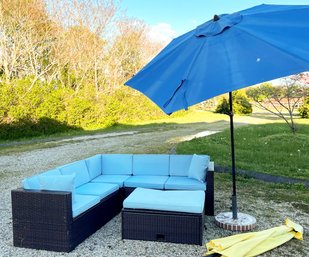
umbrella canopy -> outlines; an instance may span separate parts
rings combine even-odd
[[[234,147],[232,100],[231,91],[273,79],[309,70],[309,5],[304,6],[282,5],[262,5],[231,14],[215,15],[213,19],[199,26],[195,29],[175,39],[165,48],[147,65],[125,84],[142,92],[158,105],[165,113],[170,114],[181,109],[186,109],[190,106],[218,95],[229,92],[230,104],[231,148],[233,186],[232,203],[233,219],[237,219],[236,189]]]
[[[231,257],[236,256],[241,257],[245,257],[256,256],[272,249],[283,244],[293,238],[303,240],[303,227],[300,225],[286,218],[285,225],[258,232],[245,233],[218,239],[212,240],[206,244],[208,251],[205,256],[211,255],[216,253],[222,256]]]
[[[125,84],[138,90],[147,96],[159,106],[165,113],[169,114],[221,94],[269,80],[309,70],[309,6],[301,6],[262,5],[228,15],[224,14],[217,16],[193,30],[175,39],[165,48],[147,65]]]

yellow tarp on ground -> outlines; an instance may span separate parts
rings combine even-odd
[[[297,224],[287,218],[284,225],[258,232],[253,232],[240,234],[223,238],[216,239],[212,240],[208,243],[206,245],[208,252],[204,255],[207,256],[216,253],[220,254],[224,257],[247,257],[256,256],[272,249],[288,241],[294,237],[300,240],[304,239],[303,238],[303,228],[301,225]]]

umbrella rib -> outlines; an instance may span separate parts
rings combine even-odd
[[[205,40],[201,45],[198,50],[195,54],[183,77],[183,78],[180,83],[180,84],[174,91],[170,98],[167,100],[163,106],[165,108],[169,105],[177,93],[180,89],[182,87],[183,87],[185,81],[190,74],[193,66],[200,53],[204,47],[205,43],[206,45],[207,40]],[[184,107],[186,111],[188,109],[188,105],[186,97],[186,90],[185,89],[183,95]]]

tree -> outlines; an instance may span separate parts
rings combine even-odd
[[[241,90],[237,90],[232,93],[233,99],[233,113],[236,114],[251,114],[252,112],[252,106],[245,92]],[[224,97],[223,97],[217,106],[215,112],[217,113],[228,114],[230,113],[229,100],[228,100]]]
[[[62,29],[57,36],[57,47],[54,56],[58,64],[58,78],[65,84],[78,91],[81,86],[94,86],[97,101],[100,93],[104,90],[105,75],[104,70],[106,69],[105,60],[110,47],[107,43],[107,38],[115,33],[111,28],[114,23],[119,10],[118,1],[114,0],[46,0],[49,8],[51,17]]]
[[[51,57],[54,44],[54,31],[56,28],[55,24],[50,20],[43,0],[27,0],[23,1],[17,0],[0,0],[0,46],[1,52],[0,57],[1,69],[7,82],[15,78],[32,77],[32,82],[28,88],[29,92],[37,80],[45,77],[51,71],[55,64]]]
[[[270,83],[264,83],[256,87],[247,90],[247,94],[254,102],[257,107],[267,111],[275,115],[284,120],[291,130],[294,135],[296,132],[296,126],[294,120],[294,113],[297,109],[302,99],[309,95],[308,85],[304,79],[305,75],[303,74],[299,74],[282,79],[282,85],[278,86],[274,86]]]

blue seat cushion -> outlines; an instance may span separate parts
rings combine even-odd
[[[132,154],[103,154],[102,157],[102,174],[115,175],[132,175]]]
[[[160,189],[164,189],[164,185],[168,178],[168,176],[131,176],[131,177],[124,181],[124,186],[127,187],[136,187],[149,188]]]
[[[99,154],[86,159],[86,164],[88,169],[89,175],[91,180],[100,175],[101,175],[102,171],[101,166],[102,168],[102,164],[101,155]]]
[[[191,163],[192,155],[170,155],[170,162],[169,175],[172,176],[183,176],[187,177],[188,175],[188,171]]]
[[[201,181],[205,181],[206,175],[207,170],[210,158],[206,155],[198,155],[194,154],[191,160],[190,166],[188,172],[188,176],[189,178],[193,178]]]
[[[170,176],[166,182],[165,185],[165,189],[178,190],[201,190],[205,191],[206,189],[206,183],[198,180],[186,177],[174,176]]]
[[[76,194],[85,195],[92,195],[99,196],[100,199],[102,199],[119,189],[119,187],[117,184],[99,183],[95,183],[89,182],[75,189]]]
[[[84,212],[90,208],[94,206],[100,202],[100,198],[98,196],[90,195],[80,195],[76,194],[75,197],[76,200],[75,201],[72,205],[73,218]]]
[[[133,155],[133,175],[138,175],[157,176],[168,176],[169,174],[169,155],[155,154],[141,154],[139,155]]]
[[[81,160],[73,163],[68,164],[64,166],[60,167],[60,172],[61,170],[62,175],[70,175],[75,174],[75,186],[76,188],[80,186],[89,182],[90,181],[90,177],[88,171],[87,165],[85,160]]]
[[[124,181],[131,177],[131,175],[100,175],[91,181],[91,182],[108,183],[116,184],[120,187],[123,187],[124,183]]]
[[[169,190],[158,190],[141,188],[137,188],[123,201],[123,207],[133,209],[145,209],[167,211],[181,212],[192,213],[203,213],[205,197],[205,192],[200,190],[195,191]]]

